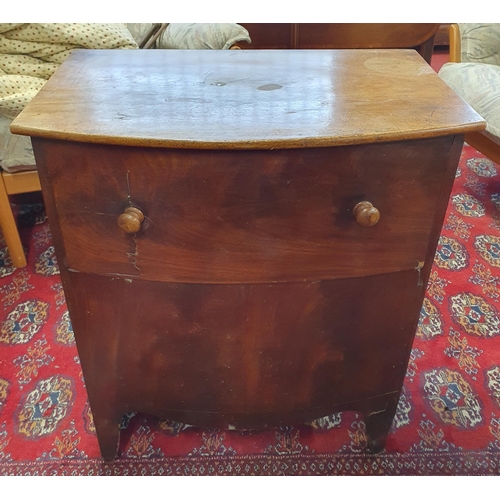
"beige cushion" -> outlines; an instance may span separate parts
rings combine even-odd
[[[124,24],[110,23],[0,23],[0,114],[13,119],[40,89],[57,68],[69,55],[75,49],[87,48],[100,49],[137,49],[137,44]]]
[[[487,123],[487,131],[496,137],[500,137],[500,66],[489,64],[466,62],[468,63],[448,63],[442,66],[439,72],[439,76],[458,94],[477,112],[482,116]]]
[[[2,169],[10,173],[28,170],[35,170],[36,166],[30,138],[26,136],[14,135],[9,130],[10,124],[12,120],[0,115],[0,165]]]
[[[131,34],[137,44],[141,42],[153,25],[153,23],[127,23],[126,26],[128,30]]]
[[[10,172],[35,168],[30,137],[12,135],[8,129],[11,120],[17,116],[28,102],[34,97],[57,68],[74,49],[84,48],[107,49],[137,49],[137,44],[124,24],[112,23],[0,23],[0,166]]]
[[[459,28],[461,44],[461,62],[482,63],[500,65],[500,24],[494,23],[459,23]]]
[[[248,31],[240,25],[233,23],[171,23],[160,36],[157,42],[157,48],[170,49],[205,49],[224,50],[228,49],[235,43],[244,41],[250,44],[251,40]]]
[[[161,49],[216,49],[221,50],[228,49],[235,43],[244,41],[248,43],[251,42],[248,31],[240,25],[233,23],[171,23],[158,38],[153,47]],[[126,26],[138,44],[142,41],[148,32],[152,27],[154,23],[128,23]]]

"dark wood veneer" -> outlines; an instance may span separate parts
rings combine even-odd
[[[76,336],[93,411],[102,415],[96,422],[132,411],[143,411],[201,426],[233,425],[240,428],[255,428],[303,421],[320,417],[346,407],[356,408],[360,401],[399,391],[405,372],[412,336],[415,331],[422,288],[417,270],[367,278],[303,283],[244,285],[198,285],[159,283],[66,272],[68,302],[76,325]],[[110,296],[127,307],[118,312],[109,300]],[[112,438],[116,447],[118,428]]]
[[[453,137],[357,146],[249,152],[243,157],[240,152],[152,149],[34,140],[39,168],[51,168],[52,187],[61,225],[65,264],[76,271],[110,275],[120,275],[156,281],[204,283],[270,283],[363,276],[416,268],[425,257],[438,195],[446,169]],[[145,217],[141,230],[131,235],[124,233],[116,222],[129,202],[141,209]],[[380,213],[380,220],[375,227],[364,227],[357,223],[353,209],[360,202],[366,200],[374,204]],[[94,172],[103,172],[97,183],[93,181]]]
[[[244,44],[241,48],[260,49],[346,49],[393,48],[398,49],[415,48],[429,64],[430,63],[434,44],[434,39],[441,25],[432,23],[241,23],[248,30],[252,40],[251,44]]]
[[[12,125],[13,132],[31,135],[67,302],[103,457],[109,461],[116,456],[122,414],[139,410],[198,426],[233,426],[249,429],[302,422],[339,411],[356,410],[364,414],[370,451],[382,450],[395,413],[423,298],[465,133],[484,129],[484,121],[438,79],[419,56],[411,51],[251,51],[211,52],[205,55],[173,51],[146,51],[142,58],[134,51],[84,51],[71,56]],[[257,89],[279,81],[285,93]],[[310,76],[305,85],[302,72],[296,79],[294,60]],[[208,127],[200,115],[219,118]],[[227,85],[212,86],[222,74]]]

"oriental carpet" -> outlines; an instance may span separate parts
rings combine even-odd
[[[385,450],[375,457],[365,452],[366,437],[363,420],[358,413],[345,412],[294,427],[285,427],[259,432],[196,428],[140,414],[124,415],[119,456],[112,464],[101,460],[71,325],[66,306],[48,224],[41,204],[18,207],[20,219],[33,222],[20,230],[28,255],[28,266],[23,269],[12,269],[4,242],[0,240],[0,475],[499,475],[500,466],[500,167],[467,145],[463,151],[434,262],[399,406]]]

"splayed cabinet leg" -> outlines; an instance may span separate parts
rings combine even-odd
[[[367,438],[367,445],[370,452],[377,454],[383,450],[397,409],[399,398],[399,393],[397,392],[389,395],[371,400],[362,410],[366,428]]]
[[[115,411],[107,411],[103,408],[99,408],[93,411],[93,417],[100,450],[102,456],[105,461],[113,461],[116,457],[118,451],[120,440],[120,432],[121,416],[117,415]]]

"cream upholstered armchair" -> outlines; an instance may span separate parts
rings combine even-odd
[[[443,65],[438,74],[453,89],[488,122],[485,132],[467,134],[465,138],[466,142],[496,162],[500,164],[500,24],[472,23],[463,23],[450,25],[450,62]]]
[[[36,94],[61,63],[75,49],[135,49],[139,48],[172,49],[222,49],[239,48],[236,44],[251,43],[248,31],[240,25],[232,23],[193,23],[189,24],[143,23],[124,24],[120,23],[0,23],[0,225],[11,262],[13,267],[25,267],[26,258],[17,227],[9,196],[41,190],[32,149],[29,137],[10,134],[9,126],[12,120]]]

